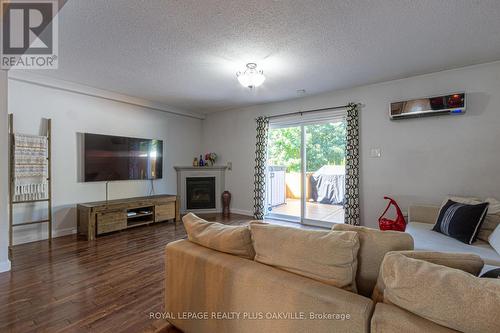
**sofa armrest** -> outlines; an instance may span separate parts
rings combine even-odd
[[[460,333],[460,332],[437,324],[426,319],[418,316],[396,306],[382,303],[377,303],[371,322],[371,333],[399,333],[403,332],[408,333],[419,333],[423,332],[434,333]]]
[[[419,222],[432,224],[436,223],[437,218],[439,214],[440,207],[436,206],[412,205],[408,209],[408,222]]]
[[[367,298],[320,282],[246,259],[219,252],[183,240],[167,244],[165,256],[166,272],[165,312],[175,315],[168,321],[185,332],[308,332],[368,332],[374,302]],[[179,313],[208,313],[208,319],[186,319],[174,317]],[[310,319],[311,313],[318,315],[330,314],[349,315],[350,319]],[[240,317],[218,319],[211,316],[217,314],[233,314]],[[305,319],[275,317],[281,315],[305,315]]]

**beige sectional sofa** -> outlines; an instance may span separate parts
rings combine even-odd
[[[402,309],[407,305],[398,306],[398,298],[393,302],[388,302],[384,295],[399,295],[394,280],[394,267],[405,268],[407,263],[395,265],[395,260],[387,260],[386,253],[403,254],[403,258],[396,257],[399,261],[409,260],[410,264],[425,262],[431,265],[429,272],[443,264],[450,266],[452,276],[461,269],[467,271],[466,275],[476,279],[471,273],[478,274],[484,262],[476,255],[443,255],[431,253],[400,252],[413,249],[413,240],[409,234],[396,232],[386,232],[360,227],[341,225],[335,227],[334,231],[359,244],[352,247],[357,253],[355,262],[346,259],[346,267],[355,267],[355,275],[343,276],[348,279],[355,279],[356,292],[346,287],[337,287],[310,272],[318,268],[309,262],[305,273],[292,267],[296,264],[290,261],[282,266],[259,263],[259,256],[269,261],[280,260],[280,253],[272,253],[266,257],[262,245],[262,236],[267,244],[272,243],[271,233],[262,231],[265,226],[258,226],[260,239],[255,240],[256,235],[251,233],[252,227],[227,227],[202,221],[193,216],[187,217],[188,223],[184,219],[189,239],[170,243],[166,248],[165,309],[169,322],[184,332],[243,332],[382,332],[386,333],[417,332],[461,332],[429,319],[425,311],[421,313],[418,309]],[[283,227],[274,230],[280,234],[274,248],[279,252],[291,244],[299,246],[309,246],[308,239],[316,240],[325,234],[306,235],[301,241],[300,235]],[[248,248],[248,235],[256,246],[254,260],[244,258],[255,251]],[[333,276],[343,271],[334,267]],[[386,267],[384,276],[380,271],[380,267]],[[327,259],[312,263],[328,263]],[[297,251],[299,262],[301,256]]]

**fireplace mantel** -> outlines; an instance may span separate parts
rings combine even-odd
[[[174,168],[176,171],[189,170],[226,170],[227,168],[227,166],[205,166],[201,167],[187,166],[174,166]]]
[[[188,212],[199,213],[218,213],[222,212],[222,208],[221,197],[222,193],[225,189],[225,171],[228,166],[207,166],[203,167],[183,166],[173,166],[177,173],[177,195],[180,196],[180,211],[183,215]],[[215,194],[216,208],[212,209],[187,209],[187,200],[186,196],[187,192],[186,183],[186,178],[195,178],[197,177],[201,178],[210,177],[215,177]]]

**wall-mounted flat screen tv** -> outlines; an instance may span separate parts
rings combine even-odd
[[[128,180],[149,180],[162,178],[163,150],[163,142],[159,140],[135,138],[84,133],[84,182],[103,181]]]

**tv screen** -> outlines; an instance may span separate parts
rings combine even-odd
[[[159,140],[124,137],[84,133],[84,182],[101,181],[128,180],[145,180],[162,178],[163,142]]]

